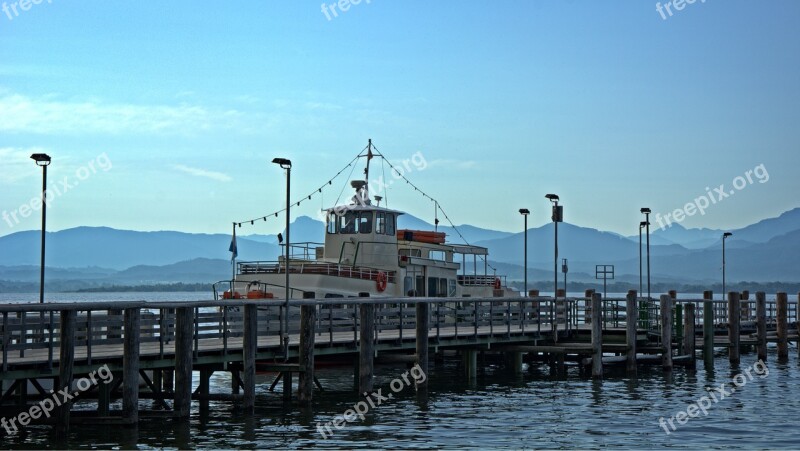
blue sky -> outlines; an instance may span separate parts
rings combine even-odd
[[[533,227],[549,221],[547,192],[560,194],[568,223],[635,235],[642,205],[666,214],[724,183],[729,191],[733,179],[762,164],[769,175],[682,222],[687,227],[736,228],[798,206],[800,122],[800,1],[700,0],[664,19],[650,0],[449,2],[365,0],[328,21],[319,1],[163,2],[45,0],[22,11],[18,1],[6,2],[9,12],[0,12],[0,212],[17,213],[16,219],[0,220],[0,235],[40,228],[40,211],[25,208],[41,189],[41,172],[28,157],[32,152],[46,152],[54,158],[48,174],[52,183],[73,182],[48,207],[48,231],[88,225],[138,230],[175,230],[210,233],[229,232],[231,222],[264,215],[282,208],[285,179],[272,157],[289,157],[294,163],[292,182],[295,200],[321,186],[352,159],[370,139],[395,164],[420,154],[427,164],[408,173],[408,178],[438,200],[454,222],[504,230],[520,229],[519,207],[530,208]],[[433,221],[432,203],[398,183],[388,189],[389,205]],[[293,211],[312,216],[335,201],[345,182],[343,178]],[[273,233],[281,230],[281,217],[241,233]]]

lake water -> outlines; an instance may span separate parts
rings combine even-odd
[[[345,368],[323,368],[316,372],[326,392],[316,392],[313,406],[302,409],[295,404],[283,405],[280,384],[274,393],[268,390],[274,375],[259,375],[255,414],[245,414],[227,402],[212,402],[206,411],[194,402],[190,422],[143,418],[138,428],[74,426],[66,441],[56,442],[46,426],[31,427],[26,434],[3,437],[3,446],[24,449],[51,448],[296,448],[316,446],[334,448],[580,448],[614,447],[643,449],[660,448],[796,448],[800,442],[797,414],[800,409],[800,394],[797,390],[800,370],[796,347],[791,345],[789,362],[776,363],[775,348],[770,349],[766,371],[755,372],[756,354],[743,352],[741,366],[732,369],[724,352],[717,355],[713,372],[704,368],[701,360],[695,372],[679,368],[667,375],[659,367],[640,367],[638,378],[629,378],[622,372],[606,370],[603,381],[594,381],[579,374],[577,367],[570,367],[565,377],[553,377],[546,365],[532,364],[518,377],[496,362],[480,367],[477,382],[467,383],[456,359],[451,358],[429,369],[430,388],[427,397],[416,393],[413,386],[404,386],[388,400],[370,409],[363,421],[359,419],[336,430],[326,440],[316,426],[330,422],[361,401],[352,390],[352,370]],[[393,382],[408,369],[402,364],[377,367],[375,386],[388,395]],[[212,391],[227,394],[230,377],[221,372],[212,378]],[[677,422],[678,414],[707,401],[709,406],[682,425]],[[121,299],[154,299],[149,292],[145,298],[140,294],[119,294]],[[167,293],[165,299],[182,299],[185,294]],[[142,408],[153,409],[152,401],[142,401]],[[710,401],[709,389],[715,394],[717,402]],[[673,417],[674,430],[665,422]],[[96,295],[81,295],[87,301]],[[199,299],[196,292],[187,299]],[[666,427],[658,424],[663,416]],[[726,397],[721,400],[720,385]]]

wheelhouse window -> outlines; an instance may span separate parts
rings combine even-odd
[[[356,233],[356,222],[359,215],[355,212],[349,211],[344,214],[339,216],[339,233],[344,234],[351,234]]]
[[[368,211],[364,212],[360,212],[359,216],[359,220],[358,233],[367,234],[372,232],[372,212]]]
[[[331,212],[328,214],[327,223],[327,233],[330,234],[335,234],[336,232],[336,227],[338,220],[338,216],[335,212]]]
[[[396,217],[394,213],[386,213],[386,232],[384,232],[388,235],[394,235],[396,234],[396,230],[395,221]]]
[[[386,234],[386,212],[377,212],[376,215],[375,230],[377,234]]]

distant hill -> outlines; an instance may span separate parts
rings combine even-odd
[[[90,288],[99,284],[207,283],[230,278],[230,234],[194,234],[170,231],[148,232],[118,230],[105,227],[79,227],[48,233],[47,283]],[[734,231],[732,237],[726,241],[728,253],[728,275],[730,280],[773,281],[800,281],[800,208]],[[679,225],[665,231],[651,230],[651,271],[653,279],[670,283],[674,281],[715,281],[721,278],[721,230],[686,229]],[[638,281],[639,263],[638,236],[629,237],[562,222],[559,226],[559,258],[569,259],[569,280],[594,279],[595,264],[615,264],[617,279]],[[19,289],[37,284],[39,275],[39,231],[23,231],[0,237],[0,291]],[[468,242],[489,248],[491,260],[498,270],[513,279],[523,279],[522,269],[524,233],[502,232],[465,225],[458,228]],[[553,223],[528,230],[529,277],[551,277],[553,265]],[[281,251],[273,235],[243,236],[241,227],[237,232],[238,260],[275,260]],[[323,242],[324,227],[321,221],[304,216],[296,219],[292,227],[292,242],[304,241]],[[410,215],[402,215],[399,221],[400,228],[433,230],[433,225]],[[449,242],[458,243],[462,241],[453,229],[439,225],[439,230],[447,234]]]

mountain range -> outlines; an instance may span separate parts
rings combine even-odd
[[[230,234],[194,234],[172,231],[142,232],[99,227],[77,227],[47,234],[47,281],[50,286],[91,287],[115,284],[188,283],[207,283],[230,278]],[[733,236],[726,240],[727,261],[726,268],[729,281],[800,282],[800,207],[773,218],[769,218],[732,232]],[[678,223],[664,229],[651,226],[651,277],[653,281],[695,283],[713,282],[721,278],[721,230],[685,228]],[[616,279],[639,283],[639,235],[629,237],[567,223],[559,223],[559,271],[562,257],[568,259],[570,281],[595,280],[595,265],[615,265]],[[23,231],[0,237],[0,290],[38,288],[40,231]],[[524,273],[522,265],[524,234],[485,229],[469,225],[439,228],[453,243],[467,242],[489,248],[491,265],[511,280],[522,280]],[[528,230],[528,275],[530,280],[551,280],[553,272],[554,224],[550,223]],[[280,252],[277,235],[238,235],[237,240],[238,260],[274,260]],[[324,238],[324,223],[304,215],[292,223],[291,242],[322,242]],[[435,226],[410,215],[402,215],[398,223],[399,228],[433,230]]]

